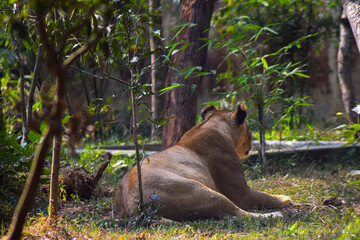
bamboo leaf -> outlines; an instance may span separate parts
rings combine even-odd
[[[294,74],[299,76],[302,77],[306,78],[310,78],[310,76],[299,72],[294,72]]]
[[[245,24],[244,29],[249,30],[254,30],[262,28],[260,27],[262,26],[254,25],[248,24],[250,25],[246,25]]]
[[[350,182],[349,185],[356,185],[360,184],[360,180],[356,180],[358,181]]]
[[[261,60],[265,69],[267,70],[268,69],[268,65],[266,60],[263,56],[261,59]]]
[[[183,86],[183,84],[174,84],[170,86],[162,89],[160,90],[159,91],[159,95],[161,95],[175,88],[177,88]]]

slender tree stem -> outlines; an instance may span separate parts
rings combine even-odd
[[[265,138],[264,113],[264,104],[262,99],[260,99],[258,104],[259,124],[260,124],[259,131],[260,136],[259,145],[259,151],[262,165],[265,167],[267,163],[266,156],[265,157],[266,145]]]
[[[37,191],[37,187],[40,179],[41,174],[44,164],[46,156],[51,145],[51,142],[54,134],[50,127],[48,128],[43,139],[36,152],[26,184],[19,201],[16,207],[14,215],[10,229],[10,234],[8,239],[15,240],[20,239],[22,232],[23,225],[25,221],[26,216],[32,205]]]
[[[139,146],[137,136],[137,128],[136,105],[136,101],[135,92],[133,88],[131,89],[132,109],[133,127],[133,135],[135,148],[136,154],[136,161],[138,177],[139,198],[139,206],[141,213],[143,210],[143,194],[142,185],[141,166],[140,161]]]
[[[32,117],[32,109],[34,102],[34,95],[36,87],[36,82],[39,77],[42,64],[43,60],[42,53],[42,45],[40,44],[37,51],[36,56],[35,64],[34,68],[32,81],[31,83],[27,106],[26,117],[28,124],[30,125]]]
[[[149,8],[150,22],[149,26],[150,38],[150,50],[152,53],[150,58],[151,72],[151,81],[152,85],[151,90],[153,94],[151,97],[151,107],[153,118],[154,119],[158,118],[157,114],[156,93],[156,76],[155,59],[156,57],[154,52],[155,50],[155,44],[153,36],[152,38],[153,26],[154,23],[152,15],[153,11],[153,7],[154,3],[153,0],[149,0]],[[156,129],[154,123],[152,126],[152,135],[154,135]]]
[[[55,133],[53,140],[53,157],[52,161],[51,178],[50,189],[49,210],[49,219],[48,219],[51,225],[55,222],[56,222],[58,213],[58,193],[59,179],[60,159],[60,155],[62,138],[62,134],[61,130]]]
[[[16,55],[16,58],[20,75],[20,82],[19,86],[20,98],[20,111],[22,123],[22,133],[23,131],[22,143],[27,143],[28,141],[28,137],[29,127],[26,116],[25,95],[25,79],[24,72],[23,63],[19,50],[17,41],[13,34],[12,30],[10,33],[10,37],[13,47],[13,49]]]

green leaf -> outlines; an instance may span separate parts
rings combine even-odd
[[[356,185],[360,184],[360,180],[356,180],[358,181],[350,182],[349,185]]]
[[[188,43],[186,44],[185,44],[179,49],[177,49],[177,52],[179,52],[183,50],[189,46],[190,45],[192,44]]]
[[[29,140],[34,143],[37,142],[39,142],[41,139],[41,134],[38,133],[31,130],[30,129],[28,136]]]
[[[48,169],[44,168],[43,170],[42,168],[42,175],[50,175],[51,173],[52,172]]]
[[[260,58],[256,58],[250,65],[250,67],[252,67],[257,64],[260,60]]]
[[[294,72],[294,74],[299,76],[302,77],[306,78],[310,78],[310,76],[299,72]]]
[[[263,28],[263,29],[276,35],[278,34],[276,31],[270,28],[266,27]]]
[[[360,129],[360,124],[354,124],[349,128],[354,131],[359,131]]]
[[[246,25],[245,24],[244,29],[249,30],[254,30],[259,29],[262,27],[257,25],[253,25],[249,24],[251,25]]]
[[[196,77],[197,77],[209,75],[212,73],[209,72],[199,72],[201,73],[197,73],[193,76]]]
[[[162,89],[160,90],[159,91],[159,95],[161,95],[175,88],[177,88],[183,86],[183,84],[174,84],[170,86]]]
[[[191,73],[197,69],[199,69],[197,67],[193,67],[189,69],[184,77],[185,79],[191,75]]]
[[[111,100],[113,97],[114,96],[109,96],[110,97],[107,97],[105,102],[107,103],[105,104],[109,104]]]
[[[184,30],[186,26],[182,26],[179,31],[177,31],[171,41],[174,41],[179,34]]]
[[[348,130],[343,133],[343,137],[347,139],[353,138],[354,134],[354,132],[349,130]]]
[[[66,115],[62,120],[62,125],[66,124],[70,118],[71,116],[70,115]]]
[[[174,43],[176,44],[171,44],[167,46],[170,47],[171,47],[168,52],[167,56],[165,57],[169,58],[172,54],[173,56],[173,52],[174,52],[177,45],[179,45],[179,43]]]
[[[309,123],[304,119],[302,119],[305,124],[306,127],[312,132],[314,132],[314,130],[312,126],[309,124],[311,123]]]
[[[266,60],[263,56],[261,59],[261,60],[265,69],[267,70],[268,69],[268,65]]]

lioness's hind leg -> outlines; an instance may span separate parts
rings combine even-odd
[[[260,216],[261,214],[247,212],[237,206],[225,196],[196,181],[188,179],[181,181],[182,188],[174,186],[174,189],[181,189],[185,192],[177,192],[175,202],[170,194],[167,199],[162,198],[164,204],[161,208],[161,210],[163,217],[175,220],[179,220],[193,218],[214,218],[230,216]]]
[[[277,208],[286,206],[291,205],[293,204],[290,197],[289,196],[279,195],[274,195],[254,190],[251,190],[251,191],[244,202],[246,202],[246,206],[243,207],[246,208]]]

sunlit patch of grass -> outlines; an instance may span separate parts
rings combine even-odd
[[[344,137],[343,130],[335,128],[341,125],[340,123],[336,125],[333,124],[331,127],[326,128],[322,127],[316,127],[311,131],[305,127],[291,130],[292,131],[285,131],[273,130],[266,132],[265,137],[267,141],[271,140],[294,141],[292,140],[303,141],[305,140],[310,141],[348,141]],[[254,140],[259,140],[259,133],[253,130],[253,136]]]
[[[41,223],[37,224],[32,223],[30,228],[25,229],[26,235],[30,240],[33,236],[37,238],[46,237],[49,239],[67,239],[71,238],[82,239],[265,239],[333,239],[341,236],[344,230],[351,222],[355,223],[358,216],[350,209],[343,211],[338,209],[326,208],[315,208],[312,206],[304,206],[303,209],[296,207],[284,211],[284,217],[281,219],[258,219],[250,217],[232,218],[231,217],[218,220],[201,220],[189,222],[177,223],[165,223],[144,228],[127,229],[123,227],[115,227],[105,228],[97,226],[94,220],[86,224],[77,223],[73,221],[69,222],[62,220],[55,229],[41,229]]]

